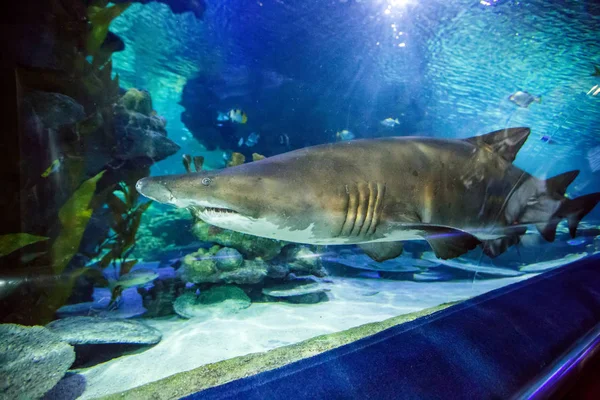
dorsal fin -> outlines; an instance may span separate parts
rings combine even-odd
[[[489,146],[491,150],[507,161],[512,163],[515,159],[518,152],[526,140],[530,133],[530,128],[524,127],[519,127],[517,128],[510,128],[499,130],[486,134],[469,138],[464,140],[478,147]]]
[[[546,180],[547,193],[548,192],[552,194],[557,194],[561,196],[565,195],[567,188],[575,179],[579,175],[579,170],[574,170],[553,177]]]

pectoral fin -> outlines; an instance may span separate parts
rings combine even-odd
[[[437,257],[441,259],[449,259],[458,257],[473,249],[482,242],[474,236],[466,232],[456,229],[438,226],[427,226],[419,228],[424,232],[423,237],[429,244]]]
[[[401,255],[403,251],[403,242],[374,242],[372,243],[365,243],[358,245],[369,257],[378,262],[380,262],[395,258]]]

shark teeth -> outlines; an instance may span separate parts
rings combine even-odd
[[[224,214],[222,213],[231,214],[239,214],[235,211],[230,209],[213,207],[205,207],[203,211],[205,213]]]

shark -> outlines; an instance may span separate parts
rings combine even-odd
[[[600,202],[600,192],[569,199],[565,191],[580,171],[571,171],[546,179],[537,178],[512,164],[531,131],[526,126],[504,129],[465,139],[446,139],[430,137],[390,137],[337,142],[308,147],[225,169],[143,178],[135,185],[140,194],[158,202],[188,209],[198,218],[215,226],[256,236],[312,245],[359,245],[373,260],[382,261],[397,257],[402,253],[404,241],[426,240],[438,259],[453,259],[480,246],[489,257],[496,257],[518,242],[529,226],[535,226],[546,241],[555,241],[557,223],[567,219],[571,236],[575,237],[578,223]]]

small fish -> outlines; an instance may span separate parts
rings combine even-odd
[[[386,118],[380,122],[382,125],[387,127],[392,128],[400,124],[398,118],[394,119],[390,118]]]
[[[238,147],[241,147],[244,143],[244,138],[240,138],[237,144]]]
[[[279,143],[284,146],[289,147],[290,143],[290,140],[288,135],[287,134],[283,134],[279,136]]]
[[[587,95],[598,96],[596,95],[600,94],[600,85],[594,85],[587,93]]]
[[[236,123],[243,124],[247,123],[248,118],[245,112],[239,109],[233,109],[228,112],[228,114],[229,120]]]
[[[123,288],[135,287],[136,286],[141,286],[153,281],[160,275],[154,271],[147,269],[138,269],[121,276],[117,281],[113,283],[113,286],[119,286]]]
[[[533,102],[541,103],[542,99],[541,96],[534,96],[527,92],[523,91],[517,91],[509,96],[509,100],[514,103],[521,107],[526,108]]]
[[[346,140],[353,140],[355,137],[355,135],[350,131],[346,129],[339,131],[336,134],[336,138],[339,140],[345,141]]]
[[[556,144],[556,141],[552,139],[553,138],[549,135],[542,135],[540,138],[541,141],[550,144]]]
[[[587,241],[585,237],[579,237],[581,238],[572,239],[567,241],[567,244],[571,246],[579,246],[586,243]]]
[[[41,177],[46,178],[53,173],[59,170],[62,164],[62,157],[55,159],[51,164],[41,175]]]
[[[217,121],[221,122],[228,121],[229,121],[229,117],[228,114],[220,112],[218,112],[217,119]]]
[[[245,143],[247,147],[252,147],[258,143],[260,136],[260,135],[254,132],[252,132],[248,137],[246,140],[246,143]]]
[[[594,65],[594,71],[591,75],[591,76],[595,76],[600,77],[600,67],[596,65]]]
[[[591,171],[594,172],[600,171],[600,145],[589,150],[588,149],[587,158]]]

